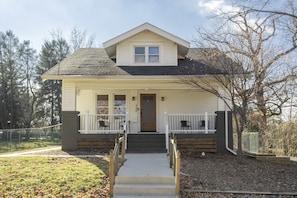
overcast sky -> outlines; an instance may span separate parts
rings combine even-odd
[[[226,1],[228,0],[0,0],[0,31],[12,30],[20,41],[26,40],[30,40],[33,48],[39,51],[44,40],[50,38],[50,32],[58,29],[62,31],[65,38],[69,38],[72,27],[77,27],[81,30],[86,30],[90,35],[94,34],[96,38],[95,40],[96,46],[102,47],[102,43],[120,34],[146,22],[148,22],[160,28],[186,40],[191,41],[195,35],[195,28],[208,25],[208,21],[207,17],[212,13],[221,8],[230,8]]]

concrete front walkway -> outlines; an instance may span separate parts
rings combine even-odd
[[[126,160],[124,164],[120,169],[116,177],[114,189],[114,198],[130,198],[134,197],[151,198],[175,198],[175,180],[173,174],[173,170],[169,166],[169,161],[166,153],[147,153],[135,154],[129,153],[125,155]]]

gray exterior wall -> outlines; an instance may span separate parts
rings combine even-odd
[[[77,138],[79,127],[80,121],[78,116],[79,112],[77,111],[63,111],[62,114],[63,118],[62,131],[62,150],[65,151],[77,150]]]
[[[230,153],[226,148],[226,137],[225,132],[226,134],[225,118],[225,111],[218,111],[216,112],[217,116],[216,124],[217,148],[217,152],[220,153]],[[232,116],[232,112],[229,111],[227,115],[228,117],[228,131],[227,129],[228,134],[227,139],[228,137],[228,148],[233,149],[233,137]]]

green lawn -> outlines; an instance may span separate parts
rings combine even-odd
[[[106,159],[96,158],[87,158],[83,159],[77,158],[64,158],[42,157],[17,157],[13,158],[0,158],[0,197],[108,197],[109,186],[108,181],[108,162]]]
[[[13,142],[15,141],[8,142],[4,141],[0,141],[0,153],[5,153],[9,152],[22,151],[30,149],[41,148],[52,146],[60,146],[61,144],[61,142],[40,141],[32,141],[24,142],[26,141],[20,142]]]

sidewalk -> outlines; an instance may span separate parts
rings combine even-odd
[[[55,154],[55,151],[61,151],[61,146],[57,146],[59,147],[41,149],[39,150],[35,150],[23,152],[16,152],[5,154],[0,154],[0,158],[3,157],[22,157],[26,156],[27,157],[31,156],[50,157],[54,157],[69,158],[73,157],[84,158],[98,158],[107,157],[106,155],[88,154],[82,154],[84,155],[78,154],[63,154],[63,150],[61,155],[60,152],[56,152],[60,154]],[[54,153],[50,154],[52,150],[53,152]]]
[[[40,150],[36,150],[23,152],[16,152],[5,154],[0,154],[0,157],[15,157],[22,156],[26,155],[24,156],[33,155],[38,155],[38,153],[40,153],[50,151],[57,150],[61,150],[61,147],[55,147],[53,148],[49,148]]]

